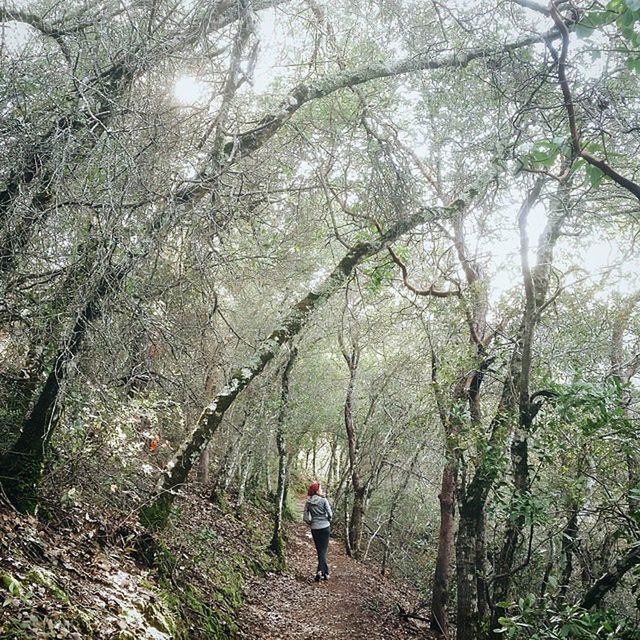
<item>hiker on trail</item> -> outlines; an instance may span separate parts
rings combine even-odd
[[[328,580],[329,576],[329,567],[327,563],[327,555],[330,533],[330,522],[333,514],[329,501],[322,495],[320,482],[314,482],[309,486],[308,493],[308,498],[305,504],[303,519],[310,526],[318,557],[318,563],[317,572],[314,580],[318,583],[321,579]]]

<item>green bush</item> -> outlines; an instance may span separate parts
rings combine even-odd
[[[566,640],[640,640],[640,631],[635,624],[621,617],[613,611],[607,610],[588,611],[576,605],[555,606],[549,597],[540,598],[530,594],[514,603],[498,603],[498,605],[508,608],[508,615],[500,618],[501,627],[499,631],[506,638],[518,640]]]

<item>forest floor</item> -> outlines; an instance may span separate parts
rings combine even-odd
[[[79,509],[56,523],[46,524],[31,516],[23,516],[0,506],[0,640],[173,640],[177,638],[199,640],[218,638],[303,640],[307,638],[396,640],[431,636],[424,622],[400,614],[415,609],[416,595],[403,583],[380,576],[376,568],[348,559],[339,540],[331,540],[329,554],[331,577],[328,582],[314,583],[316,553],[308,527],[300,522],[287,524],[287,571],[277,574],[266,551],[272,523],[267,509],[246,505],[241,518],[231,510],[214,506],[200,495],[192,494],[181,501],[175,522],[166,533],[163,551],[152,571],[133,560],[132,538],[121,537],[122,528]]]
[[[241,638],[267,640],[304,640],[313,638],[361,640],[378,639],[393,640],[417,637],[426,638],[432,637],[424,622],[414,619],[404,619],[399,615],[400,611],[411,611],[415,604],[415,594],[406,586],[381,576],[375,568],[356,562],[345,555],[342,541],[331,539],[328,558],[331,573],[329,581],[316,583],[313,579],[317,564],[315,548],[308,525],[301,523],[288,526],[287,557],[287,571],[281,574],[269,573],[266,577],[253,579],[245,587],[245,603],[238,613],[237,622],[241,630]]]

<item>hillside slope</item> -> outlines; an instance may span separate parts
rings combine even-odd
[[[375,569],[356,563],[345,556],[339,542],[332,541],[330,551],[331,579],[328,583],[314,584],[315,552],[306,525],[288,524],[287,572],[277,573],[266,549],[271,528],[269,516],[262,510],[247,504],[241,512],[215,506],[203,497],[194,495],[181,500],[170,527],[159,540],[155,566],[151,570],[134,559],[138,529],[127,523],[97,518],[79,507],[54,524],[44,524],[35,518],[0,507],[0,640],[64,639],[77,640],[213,640],[217,638],[291,638],[297,640],[314,637],[321,631],[324,638],[404,638],[416,636],[415,623],[407,624],[397,615],[398,607],[409,608],[414,598],[407,589],[379,576]]]

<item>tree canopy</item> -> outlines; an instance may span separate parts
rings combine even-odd
[[[431,628],[449,638],[454,620],[458,638],[631,638],[639,614],[636,594],[640,544],[640,452],[637,436],[640,284],[637,280],[640,184],[640,3],[634,0],[416,2],[411,0],[68,1],[5,2],[0,10],[0,101],[0,479],[4,498],[21,512],[54,511],[72,499],[135,513],[153,533],[165,527],[174,507],[201,481],[215,499],[243,501],[267,491],[274,513],[273,553],[282,553],[279,536],[287,492],[302,479],[322,478],[334,503],[348,555],[408,579],[427,594]]]

